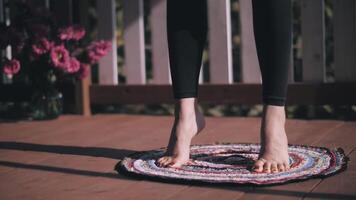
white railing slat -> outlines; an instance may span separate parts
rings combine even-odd
[[[336,81],[356,81],[356,0],[333,0],[334,10],[334,42],[335,64],[335,77]]]
[[[143,0],[123,0],[124,10],[124,29],[125,51],[125,60],[124,71],[126,75],[126,84],[145,84],[146,82],[145,52],[144,26]]]
[[[233,83],[232,58],[231,30],[231,21],[230,0],[208,0],[209,38],[209,51],[210,73],[210,83]]]
[[[151,16],[150,20],[152,35],[152,53],[153,75],[153,83],[158,84],[167,84],[171,83],[170,70],[169,65],[168,42],[167,44],[166,13],[167,9],[166,8],[167,0],[151,0]]]
[[[103,57],[99,62],[99,84],[104,85],[111,85],[118,84],[118,80],[117,57],[117,48],[116,33],[115,35],[116,29],[116,17],[115,0],[97,0],[98,20],[98,39],[102,39],[111,41],[112,43],[111,49],[106,56]]]
[[[246,83],[262,83],[262,80],[259,65],[257,54],[255,39],[254,35],[253,18],[253,13],[252,4],[251,0],[240,0],[240,12],[241,34],[241,82]]]
[[[325,67],[325,28],[324,5],[324,0],[302,0],[301,14],[302,18],[301,25],[302,29],[303,51],[303,72],[302,76],[303,81],[308,82],[323,82],[326,80]]]

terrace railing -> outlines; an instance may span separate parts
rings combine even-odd
[[[152,0],[145,2],[141,0],[122,0],[124,11],[124,39],[125,63],[123,69],[126,76],[126,83],[120,83],[118,77],[116,27],[116,19],[115,0],[96,0],[96,6],[98,17],[98,38],[112,40],[112,51],[99,62],[99,79],[97,84],[92,83],[90,77],[79,84],[76,91],[77,111],[86,115],[90,115],[90,105],[95,104],[169,103],[173,103],[166,32],[166,0]],[[333,33],[334,81],[326,80],[325,13],[325,0],[300,0],[301,6],[302,53],[302,80],[296,81],[294,77],[295,68],[293,62],[293,49],[290,50],[291,54],[290,69],[287,104],[327,104],[350,105],[356,104],[356,0],[333,0]],[[253,33],[251,0],[239,0],[240,15],[241,59],[240,69],[241,77],[239,82],[233,82],[233,63],[231,33],[231,9],[230,0],[208,0],[209,30],[209,82],[204,82],[201,74],[199,82],[199,101],[215,103],[256,104],[261,103],[261,78]],[[88,17],[88,0],[37,0],[49,6],[61,16],[64,21],[70,22],[76,19],[86,25]],[[150,15],[152,58],[152,81],[148,82],[146,77],[146,65],[144,23],[144,3],[150,3]],[[7,20],[4,14],[4,0],[0,0],[0,11],[3,15],[0,20]]]

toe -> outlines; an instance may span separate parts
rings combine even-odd
[[[156,160],[155,164],[159,167],[161,165],[162,159],[163,158],[160,158]]]
[[[263,170],[264,161],[259,159],[259,160],[256,161],[253,167],[253,170],[256,172],[262,172]]]
[[[179,168],[183,165],[179,162],[173,161],[175,162],[171,162],[168,166],[168,167],[175,168]]]
[[[160,167],[164,167],[169,160],[169,157],[165,157],[160,161],[159,165],[160,163]]]
[[[267,161],[267,163],[266,161],[263,167],[263,172],[267,173],[271,173],[271,162]]]
[[[289,163],[285,163],[284,165],[285,171],[290,170],[290,166]]]
[[[158,159],[157,158],[156,163],[160,165],[163,161],[165,158],[166,160],[166,157],[162,157]]]
[[[271,165],[271,172],[273,173],[277,173],[279,171],[277,167],[277,163],[273,162]]]
[[[285,171],[285,167],[284,164],[278,164],[277,167],[278,165],[279,172],[284,172]]]
[[[171,164],[172,164],[173,160],[172,158],[168,158],[163,164],[164,167],[166,167]]]

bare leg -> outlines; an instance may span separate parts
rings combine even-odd
[[[290,168],[289,163],[288,146],[288,142],[285,130],[285,111],[283,106],[264,105],[263,116],[261,122],[261,149],[260,153],[259,158],[255,163],[254,167],[256,172],[268,172],[266,173],[282,172],[287,170]]]
[[[290,52],[292,36],[291,0],[271,0],[265,1],[257,0],[253,0],[253,13],[256,44],[263,82],[263,101],[264,107],[263,116],[261,122],[261,149],[259,158],[254,165],[254,171],[259,172],[264,172],[268,173],[289,170],[288,142],[285,127],[286,116],[285,115],[285,105],[288,79],[288,67],[290,56]]]
[[[199,75],[201,64],[203,48],[206,40],[207,32],[207,15],[206,0],[167,0],[167,23],[168,45],[172,83],[172,87],[175,100],[175,118],[167,148],[165,155],[157,160],[157,165],[161,166],[180,167],[189,161],[189,151],[192,138],[204,128],[205,124],[204,118],[197,105],[197,94]]]
[[[197,104],[196,98],[183,98],[175,102],[175,118],[166,152],[165,152],[164,156],[158,159],[158,166],[163,167],[169,166],[170,167],[180,167],[188,162],[190,154],[189,153],[191,141],[193,137],[203,130],[205,126],[205,122],[203,114],[199,110]]]

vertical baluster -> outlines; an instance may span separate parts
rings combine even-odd
[[[153,83],[160,84],[166,84],[171,83],[170,71],[169,64],[168,45],[167,41],[166,18],[167,11],[166,6],[167,0],[151,0],[151,18],[150,23],[151,21],[152,43],[152,52],[153,74]]]
[[[231,30],[230,0],[208,0],[209,30],[209,40],[210,70],[210,75],[211,83],[233,83],[232,58]]]
[[[335,76],[336,81],[356,81],[356,0],[333,0],[334,10],[334,37],[335,69]]]
[[[124,8],[124,29],[125,51],[125,63],[124,70],[127,76],[127,84],[145,84],[146,82],[145,52],[144,29],[143,1],[144,0],[123,0]]]
[[[253,20],[253,13],[252,4],[251,0],[240,0],[240,12],[241,34],[241,81],[244,83],[261,83],[262,81],[259,66],[256,47],[254,35]]]
[[[116,28],[116,17],[115,0],[97,0],[98,20],[98,39],[101,39],[111,41],[111,49],[106,56],[103,57],[99,62],[99,84],[104,85],[113,85],[118,84],[118,79],[117,56],[117,51]]]
[[[326,80],[325,69],[325,28],[324,5],[324,0],[312,0],[314,1],[307,0],[303,0],[302,3],[301,13],[302,15],[302,28],[303,50],[303,81],[323,82]]]

